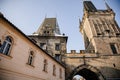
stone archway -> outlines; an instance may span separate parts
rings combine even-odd
[[[82,76],[87,80],[107,80],[105,78],[99,70],[98,68],[97,70],[97,68],[87,64],[82,64],[84,65],[81,65],[75,68],[66,80],[72,80],[73,76],[77,75],[81,75]]]

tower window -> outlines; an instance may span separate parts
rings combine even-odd
[[[33,65],[34,53],[35,52],[31,51],[30,52],[28,60],[28,63],[26,64]]]
[[[60,59],[60,54],[55,54],[55,59],[59,61]]]
[[[46,58],[44,61],[43,70],[43,71],[47,72],[47,70],[48,64]]]
[[[11,54],[10,53],[10,52],[12,45],[12,41],[11,37],[7,36],[5,40],[1,46],[0,49],[0,53],[7,55]]]
[[[117,54],[117,52],[115,44],[110,44],[111,49],[113,53],[113,54]]]
[[[59,51],[60,49],[60,44],[57,43],[55,46],[55,50]]]
[[[46,32],[49,34],[49,31]]]
[[[44,31],[44,34],[46,34],[46,31]]]

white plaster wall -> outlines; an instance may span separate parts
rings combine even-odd
[[[50,56],[46,55],[46,53],[42,51],[42,50],[37,47],[22,35],[11,26],[1,19],[0,20],[0,40],[3,42],[6,36],[8,35],[12,37],[13,39],[13,44],[10,54],[10,56],[7,56],[0,53],[0,80],[64,80],[65,78],[65,70],[63,66],[62,66],[51,58]],[[34,51],[35,55],[33,65],[35,67],[29,66],[31,65],[26,64],[28,60],[30,50]],[[43,63],[44,59],[47,59],[48,63],[48,72],[44,72],[43,69]],[[53,76],[53,65],[56,65],[56,76]],[[63,73],[62,74],[62,79],[59,78],[59,69],[61,68]]]

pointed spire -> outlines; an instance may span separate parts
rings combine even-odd
[[[110,6],[107,4],[106,0],[104,0],[104,4],[105,3],[107,9],[110,10],[111,10]]]

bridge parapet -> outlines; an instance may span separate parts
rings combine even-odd
[[[84,50],[80,50],[80,52],[76,52],[76,50],[71,50],[71,52],[64,55],[67,57],[72,57],[70,58],[76,57],[74,58],[80,57],[84,57],[82,56],[87,57],[98,57],[98,56],[93,50],[89,51],[89,52]]]

